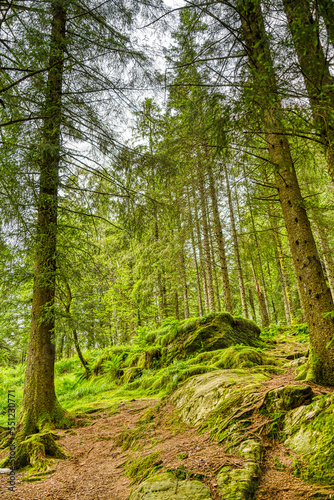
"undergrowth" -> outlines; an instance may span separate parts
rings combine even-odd
[[[149,332],[147,328],[141,328],[138,334],[129,344],[116,346],[103,350],[84,352],[92,375],[88,380],[82,377],[83,369],[77,356],[62,359],[55,364],[55,383],[58,400],[66,410],[76,413],[93,411],[99,408],[104,408],[123,400],[144,397],[163,397],[174,391],[178,385],[194,375],[198,375],[225,368],[243,368],[253,370],[270,370],[278,364],[265,351],[265,344],[258,343],[257,347],[236,344],[224,349],[215,349],[213,344],[205,348],[205,339],[218,338],[225,334],[218,329],[225,328],[223,323],[227,317],[228,322],[235,321],[236,332],[249,327],[250,337],[258,334],[259,330],[253,323],[239,318],[233,319],[229,314],[211,315],[205,317],[179,321],[174,318],[167,318],[159,329]],[[7,399],[8,389],[15,388],[16,409],[18,414],[22,400],[25,366],[18,365],[14,368],[0,367],[0,426],[7,426]],[[178,354],[169,360],[168,353],[171,347],[175,349],[182,338],[188,346],[197,334],[201,340],[201,344],[194,344],[195,351],[186,356],[179,346]]]

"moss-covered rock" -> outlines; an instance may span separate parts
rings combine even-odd
[[[326,485],[334,485],[334,395],[330,394],[315,401],[309,405],[300,407],[289,412],[285,416],[283,432],[285,433],[285,446],[292,449],[296,452],[301,454],[302,462],[298,467],[299,473],[302,478],[311,482],[315,482]]]
[[[260,471],[260,464],[262,452],[262,447],[260,443],[254,439],[245,440],[240,446],[238,452],[245,460],[245,465],[243,469],[234,469],[229,466],[223,467],[217,478],[218,487],[223,499],[230,500],[246,500],[252,498],[252,495],[256,489]]]
[[[176,358],[182,359],[198,351],[211,351],[226,348],[238,344],[243,344],[256,347],[261,345],[260,336],[260,329],[251,321],[241,318],[236,318],[227,313],[219,313],[217,314],[211,314],[205,317],[173,327],[173,328],[161,330],[161,335],[155,340],[163,346],[162,353],[163,362],[167,363]]]
[[[218,476],[217,481],[219,491],[221,494],[223,499],[228,500],[246,500],[250,499],[252,494],[256,490],[256,485],[253,481],[254,473],[251,469],[234,469],[227,465]]]
[[[311,403],[314,394],[310,386],[285,386],[270,390],[266,393],[261,409],[267,413],[270,414],[280,413],[294,409],[306,404]]]
[[[185,423],[192,425],[198,425],[204,422],[211,412],[217,408],[221,401],[231,396],[233,392],[237,391],[244,392],[245,396],[251,392],[255,392],[259,389],[261,382],[268,378],[264,373],[250,373],[244,370],[218,370],[213,372],[194,377],[188,381],[172,395],[171,402],[180,410],[179,415]]]
[[[132,491],[129,500],[208,500],[212,500],[209,489],[205,485],[198,481],[194,481],[180,480],[176,479],[174,475],[170,473],[166,473],[152,477],[142,483]]]

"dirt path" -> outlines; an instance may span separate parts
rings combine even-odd
[[[167,403],[163,405],[152,422],[146,424],[136,442],[126,451],[115,443],[115,438],[121,431],[138,428],[138,420],[147,409],[158,405],[158,400],[142,399],[119,404],[116,411],[110,412],[106,411],[87,416],[86,425],[66,431],[56,431],[61,437],[59,443],[71,455],[68,460],[55,462],[54,472],[41,482],[30,483],[22,481],[23,473],[17,473],[16,493],[9,492],[7,488],[7,475],[0,475],[0,492],[2,500],[128,500],[131,489],[131,478],[125,475],[124,465],[127,460],[147,455],[153,452],[160,452],[157,464],[161,466],[161,471],[171,468],[178,469],[183,466],[189,472],[202,475],[202,480],[209,486],[213,500],[221,500],[215,479],[218,469],[225,464],[238,468],[243,466],[243,461],[237,454],[224,454],[224,448],[209,440],[207,434],[200,435],[195,429],[185,425],[179,421],[171,404]],[[334,499],[334,490],[325,494],[323,489],[305,483],[293,475],[293,453],[289,453],[282,444],[264,439],[265,452],[263,468],[260,484],[255,496],[255,500],[295,500],[299,498],[310,499],[318,497]],[[275,376],[263,384],[263,393],[270,389],[284,385],[299,384],[293,380],[293,368],[283,374]],[[314,386],[313,390],[317,394],[329,392],[330,388]],[[284,467],[277,466],[277,461]]]
[[[214,480],[215,472],[225,463],[236,467],[242,465],[241,457],[223,454],[223,448],[208,440],[207,435],[200,435],[191,428],[175,421],[173,407],[168,403],[163,407],[154,426],[147,426],[147,432],[136,442],[135,449],[131,448],[125,452],[114,443],[115,436],[126,428],[134,429],[141,414],[149,407],[157,404],[158,400],[137,400],[120,406],[117,414],[101,413],[94,415],[92,422],[87,426],[68,431],[60,431],[56,433],[62,436],[59,442],[63,448],[72,455],[68,461],[59,461],[55,466],[55,472],[42,482],[34,483],[21,482],[23,473],[17,473],[17,487],[15,493],[8,492],[6,482],[8,476],[0,475],[0,491],[2,499],[41,500],[127,500],[131,490],[130,484],[131,479],[124,475],[124,470],[121,466],[127,460],[154,452],[161,452],[162,469],[171,468],[178,468],[183,465],[195,474],[203,474],[215,500],[221,497],[217,494]],[[187,458],[177,458],[184,453],[188,454]]]

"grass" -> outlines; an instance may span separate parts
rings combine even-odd
[[[170,364],[163,361],[161,352],[180,332],[187,331],[200,319],[195,317],[185,321],[178,321],[173,318],[167,318],[160,329],[153,331],[143,327],[137,336],[127,345],[114,346],[108,349],[85,352],[93,375],[88,380],[83,377],[83,369],[77,356],[63,359],[55,364],[55,383],[57,396],[62,406],[71,413],[91,412],[99,408],[115,408],[120,401],[142,398],[162,398],[174,391],[180,383],[195,375],[204,374],[215,370],[242,368],[252,371],[272,371],[279,370],[277,361],[266,353],[264,348],[237,345],[224,349],[196,352],[184,359],[175,358]],[[0,426],[7,427],[7,397],[9,389],[15,388],[15,396],[17,415],[22,401],[25,365],[19,364],[15,368],[0,366]],[[298,340],[307,338],[306,325],[295,325],[290,327],[272,327],[264,332],[264,339],[271,339],[281,336],[292,336]]]

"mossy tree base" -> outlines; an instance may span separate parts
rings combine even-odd
[[[50,458],[59,459],[65,459],[69,457],[56,442],[60,438],[51,431],[46,431],[37,434],[33,434],[17,444],[15,456],[15,466],[17,470],[30,465],[35,471],[44,471],[47,469],[50,462]],[[11,465],[10,457],[7,457],[0,463],[0,467],[5,467]]]
[[[36,423],[34,416],[22,408],[16,427],[16,435],[13,441],[12,434],[7,434],[2,441],[1,448],[8,449],[13,443],[15,446],[15,468],[20,469],[29,465],[34,471],[44,471],[47,469],[51,459],[65,459],[69,457],[56,442],[60,438],[52,431],[55,427],[64,429],[71,427],[74,422],[74,418],[69,415],[57,402],[52,412],[41,414]],[[10,455],[0,462],[0,467],[12,466]]]

